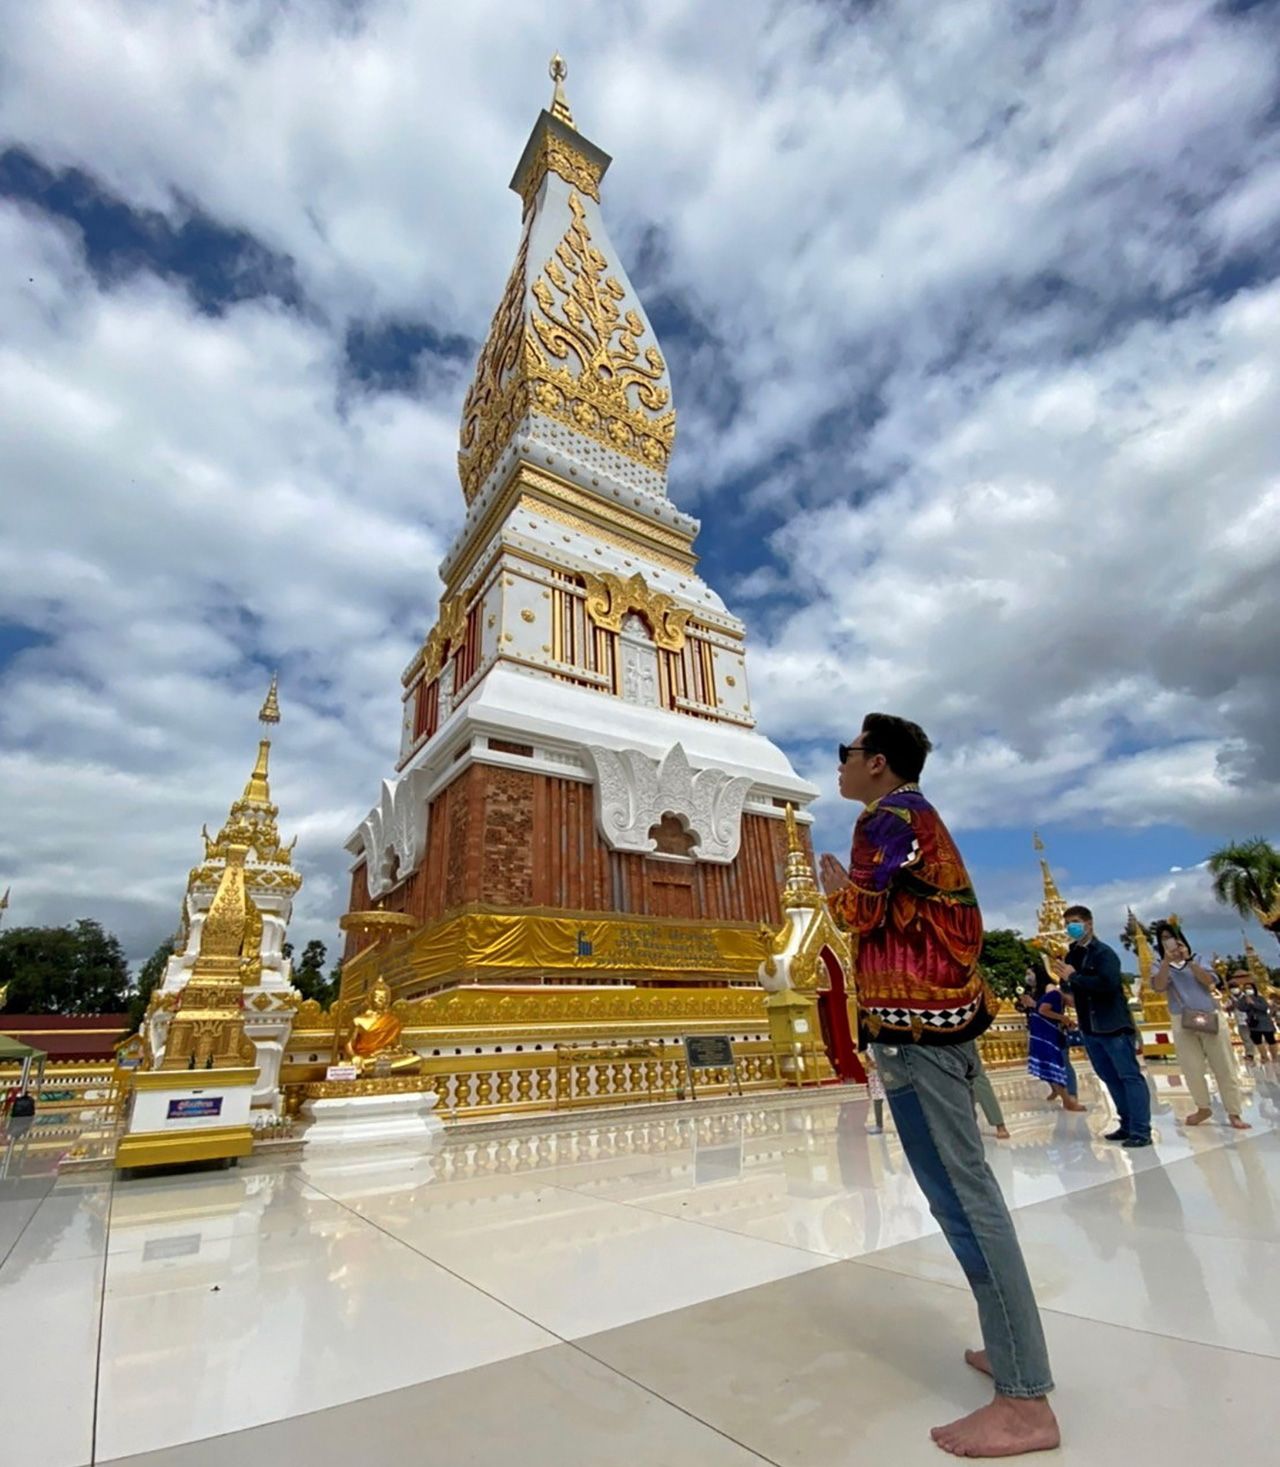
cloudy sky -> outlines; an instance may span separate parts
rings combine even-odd
[[[763,727],[826,789],[835,745],[871,706],[916,716],[938,744],[928,787],[962,836],[990,923],[1033,927],[1038,885],[1029,832],[1042,828],[1067,894],[1093,900],[1108,932],[1131,901],[1146,918],[1179,908],[1203,947],[1239,944],[1239,927],[1216,911],[1197,863],[1223,838],[1280,833],[1280,17],[1274,4],[1098,0],[599,4],[405,0],[47,0],[5,8],[0,34],[0,886],[13,882],[13,923],[103,919],[139,958],[173,929],[202,822],[217,825],[248,772],[268,672],[283,676],[272,785],[306,876],[293,934],[334,942],[346,891],[344,840],[392,768],[399,737],[399,672],[435,616],[438,562],[462,519],[454,459],[461,397],[516,247],[520,203],[505,187],[537,111],[549,98],[546,57],[562,49],[578,126],[616,158],[603,192],[610,229],[670,358],[680,419],[670,493],[702,522],[703,573],[750,624],[754,699]],[[823,799],[819,840],[845,849],[851,808]]]

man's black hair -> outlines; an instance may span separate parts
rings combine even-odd
[[[1078,904],[1067,907],[1064,912],[1064,919],[1070,919],[1074,917],[1078,917],[1090,922],[1094,920],[1092,911],[1088,907]]]
[[[932,748],[931,741],[918,724],[897,716],[880,713],[870,713],[865,716],[861,732],[861,745],[865,756],[882,755],[894,774],[905,781],[913,783],[919,779],[926,759]]]

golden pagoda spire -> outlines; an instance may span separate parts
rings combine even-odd
[[[1251,978],[1261,993],[1266,993],[1271,988],[1271,980],[1269,970],[1252,944],[1247,934],[1242,934],[1244,938],[1244,945],[1247,967]]]
[[[567,66],[562,56],[558,52],[553,55],[549,64],[549,73],[554,83],[554,90],[550,113],[555,118],[576,131],[576,126],[562,85],[567,75]]]
[[[278,697],[278,673],[273,673],[268,692],[259,712],[259,722],[265,725],[279,724],[281,718]]]
[[[253,852],[257,861],[286,867],[291,865],[291,848],[282,848],[277,824],[278,808],[272,803],[269,782],[270,739],[263,737],[259,742],[256,760],[241,797],[232,803],[227,818],[214,840],[204,833],[206,861],[222,857],[229,859],[237,846]],[[259,713],[259,720],[265,725],[279,723],[278,676],[273,675],[269,689]],[[200,874],[198,867],[192,874],[193,878]]]
[[[807,908],[824,905],[814,879],[812,866],[801,839],[793,805],[788,803],[785,808],[787,847],[784,870],[784,879],[781,896],[784,909]]]
[[[1065,905],[1044,854],[1045,846],[1037,831],[1033,837],[1042,873],[1043,900],[1039,910],[1037,933],[1032,943],[1049,956],[1064,957],[1070,945],[1065,926]]]
[[[559,54],[550,62],[555,89],[550,108],[539,113],[510,184],[523,202],[523,224],[516,259],[488,333],[463,408],[457,465],[467,504],[474,502],[514,441],[536,429],[524,426],[544,419],[554,424],[558,449],[586,467],[605,462],[629,484],[663,495],[675,428],[669,372],[639,298],[609,240],[599,208],[601,183],[611,159],[577,130],[562,85],[567,70]]]
[[[1128,916],[1133,935],[1134,949],[1139,971],[1139,976],[1144,990],[1149,985],[1150,977],[1155,965],[1153,950],[1143,925],[1137,919],[1131,908],[1128,908]]]
[[[270,741],[264,738],[260,740],[257,758],[254,768],[245,786],[242,798],[244,802],[264,806],[270,806],[270,793],[268,779],[268,766]]]

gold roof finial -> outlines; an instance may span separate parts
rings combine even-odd
[[[555,85],[552,102],[550,109],[551,115],[576,132],[576,126],[562,85],[567,75],[567,66],[562,56],[557,52],[552,57],[549,66],[549,73]]]
[[[254,768],[244,789],[243,800],[260,805],[271,805],[268,778],[268,770],[270,741],[264,738],[260,740],[258,753]]]
[[[258,716],[260,722],[267,725],[278,724],[281,716],[278,700],[278,673],[273,673],[269,689]]]
[[[823,904],[814,879],[813,871],[800,834],[794,806],[789,802],[785,808],[785,819],[787,850],[784,868],[784,880],[782,890],[782,904],[785,909],[817,907]]]

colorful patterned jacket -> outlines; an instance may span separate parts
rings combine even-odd
[[[999,1003],[983,981],[977,964],[983,937],[982,917],[959,850],[941,818],[915,785],[905,785],[865,808],[855,827],[848,885],[827,899],[835,920],[859,938],[856,963],[857,996],[866,1038],[882,1043],[954,1044],[977,1038],[989,1025]]]

